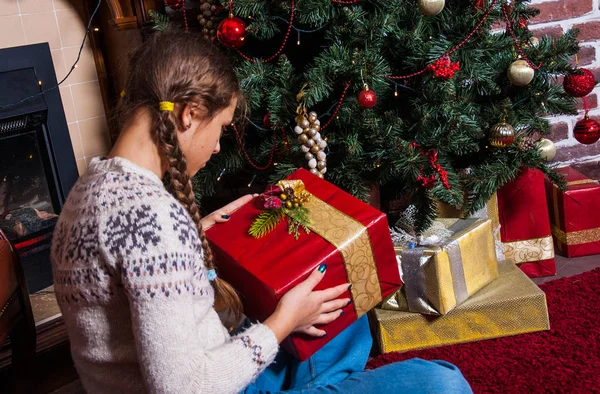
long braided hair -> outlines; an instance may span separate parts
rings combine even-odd
[[[206,117],[210,119],[230,105],[232,99],[238,98],[238,106],[243,106],[244,102],[236,75],[228,59],[209,43],[197,35],[173,30],[154,33],[131,55],[124,93],[116,108],[114,119],[116,129],[120,131],[126,120],[141,108],[147,109],[152,117],[152,136],[168,164],[168,168],[163,178],[166,189],[186,208],[196,225],[204,254],[204,260],[207,270],[215,269],[214,258],[200,221],[201,217],[195,198],[190,175],[187,170],[187,160],[180,147],[177,136],[177,128],[183,128],[174,111],[160,111],[157,104],[162,101],[169,101],[175,103],[196,103],[206,111]],[[242,305],[239,296],[230,284],[218,277],[211,282],[215,291],[216,301],[231,312],[236,322],[241,315]]]

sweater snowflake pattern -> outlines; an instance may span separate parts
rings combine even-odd
[[[160,179],[153,173],[122,158],[113,158],[108,160],[94,159],[85,174],[76,182],[65,204],[55,229],[51,255],[57,299],[67,326],[74,361],[87,393],[237,393],[254,380],[273,360],[279,348],[272,330],[261,324],[255,324],[241,334],[233,337],[228,334],[213,307],[214,296],[203,261],[202,249],[194,222],[181,204],[166,191]]]

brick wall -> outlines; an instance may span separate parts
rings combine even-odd
[[[540,16],[531,21],[530,28],[534,34],[539,37],[546,35],[557,35],[571,28],[578,28],[580,32],[579,38],[581,49],[579,55],[579,65],[589,69],[596,75],[596,80],[600,81],[600,0],[533,0],[531,5],[541,10]],[[582,100],[578,99],[580,113],[576,116],[559,116],[551,118],[553,129],[550,138],[555,142],[558,149],[555,161],[566,164],[585,163],[600,163],[600,142],[590,145],[582,145],[573,138],[573,128],[578,119],[583,119],[583,107]],[[600,93],[600,84],[589,94],[590,116],[600,122],[600,111],[597,98]]]

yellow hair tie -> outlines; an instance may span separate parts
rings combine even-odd
[[[160,102],[159,103],[159,109],[162,111],[173,111],[175,106],[176,105],[172,102],[168,101],[162,101]]]

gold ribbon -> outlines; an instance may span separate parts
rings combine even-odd
[[[598,181],[590,179],[581,179],[583,180],[572,181],[567,183],[567,186],[571,186],[584,184],[588,184],[593,183],[598,184]]]
[[[288,180],[278,182],[281,188],[292,187],[295,195],[305,198],[302,206],[308,209],[311,222],[307,227],[336,247],[342,256],[347,275],[348,281],[352,284],[351,293],[355,310],[358,318],[362,316],[382,301],[382,295],[374,255],[367,228],[361,223],[316,197],[306,190],[301,180]]]
[[[552,227],[552,232],[559,242],[563,244],[570,245],[576,245],[600,241],[600,227],[585,230],[575,231],[565,233],[562,229],[554,225]]]
[[[559,227],[560,223],[558,196],[559,190],[558,186],[554,184],[553,187],[553,202],[554,222],[552,225],[552,234],[556,237],[558,249],[564,252],[564,247],[568,245],[576,245],[600,241],[600,227],[584,230],[570,232],[566,233]],[[567,186],[571,186],[585,184],[598,183],[598,181],[590,179],[580,179],[582,180],[572,181],[567,183]]]
[[[504,252],[506,258],[512,260],[517,264],[544,260],[554,258],[554,253],[553,242],[551,236],[546,237],[510,242],[504,242],[505,251]]]

